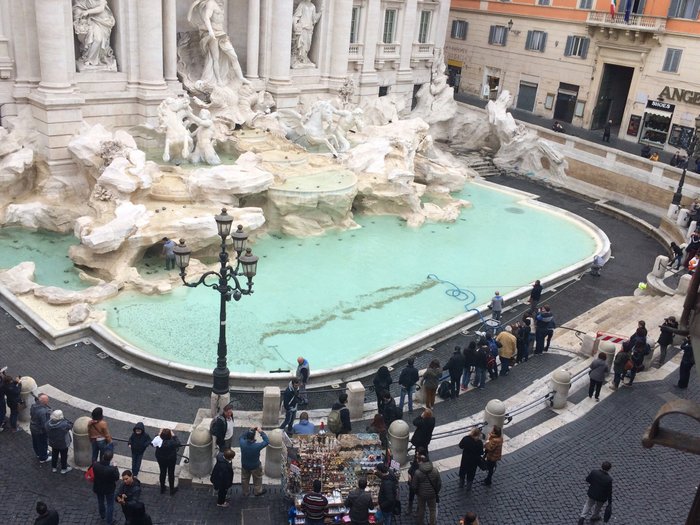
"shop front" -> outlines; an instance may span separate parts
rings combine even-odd
[[[669,139],[669,135],[671,131],[671,124],[676,106],[667,102],[656,100],[648,100],[646,106],[641,125],[641,130],[639,142],[648,145],[658,147],[663,149]]]

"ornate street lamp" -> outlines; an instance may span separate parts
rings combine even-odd
[[[682,191],[685,180],[687,166],[695,153],[698,141],[698,136],[700,133],[700,115],[695,118],[695,132],[692,140],[687,150],[687,161],[684,166],[678,185],[677,189],[672,199],[672,204],[678,206],[680,205],[682,197]]]
[[[256,274],[258,257],[252,254],[251,249],[244,246],[248,237],[240,224],[235,232],[231,233],[232,219],[225,208],[214,218],[217,224],[218,234],[221,238],[221,250],[219,254],[220,271],[207,271],[195,282],[191,283],[186,281],[186,269],[189,265],[191,250],[185,245],[185,240],[181,239],[174,249],[176,263],[180,270],[180,276],[185,286],[194,288],[202,284],[219,292],[220,296],[220,312],[219,337],[217,351],[217,365],[213,372],[213,393],[219,396],[229,394],[229,371],[227,367],[226,322],[226,303],[232,299],[239,301],[243,295],[249,295],[253,293],[253,278]],[[232,241],[232,247],[236,254],[236,264],[234,269],[229,263],[229,255],[226,249],[226,241],[230,234]],[[247,278],[247,283],[243,286],[239,278]],[[214,278],[207,282],[210,277]]]

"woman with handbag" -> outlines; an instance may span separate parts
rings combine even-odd
[[[590,366],[589,377],[589,386],[588,397],[592,399],[594,392],[596,402],[599,401],[600,391],[605,380],[605,376],[609,370],[606,359],[606,353],[600,352],[595,360],[594,359]]]
[[[494,426],[484,447],[486,454],[486,463],[488,474],[486,478],[483,482],[484,485],[489,486],[492,484],[492,477],[498,461],[500,461],[502,454],[502,450],[503,440],[500,426]]]
[[[91,419],[88,424],[88,434],[92,447],[92,463],[97,462],[98,454],[101,461],[104,454],[107,450],[113,450],[112,438],[107,424],[103,417],[103,408],[97,407],[91,412]]]
[[[613,390],[617,390],[628,369],[627,364],[630,360],[629,345],[629,341],[625,341],[622,345],[621,349],[615,356],[613,363],[613,369],[614,375],[613,384],[609,386]]]
[[[173,495],[177,492],[177,487],[175,487],[175,478],[174,473],[177,460],[177,449],[181,446],[178,437],[169,429],[162,429],[158,437],[160,438],[160,444],[156,445],[155,457],[159,466],[160,473],[159,477],[161,494],[165,493],[166,489],[165,482],[167,473],[168,482],[170,490],[170,494]]]
[[[462,449],[462,454],[459,472],[459,488],[463,488],[465,484],[465,476],[466,478],[466,491],[471,490],[473,481],[475,477],[476,471],[482,459],[483,451],[483,445],[481,429],[477,427],[473,429],[467,436],[463,437],[459,444],[459,448]]]
[[[376,518],[382,520],[376,522],[386,525],[391,525],[393,522],[393,515],[399,501],[398,496],[398,482],[393,474],[385,464],[379,464],[376,469],[376,473],[381,481],[378,496],[378,501],[379,511]]]

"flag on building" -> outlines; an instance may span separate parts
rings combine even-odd
[[[629,24],[631,12],[632,6],[632,0],[627,0],[625,5],[624,18],[624,22]]]
[[[611,16],[613,16],[615,15],[616,5],[616,0],[611,0],[610,11]]]

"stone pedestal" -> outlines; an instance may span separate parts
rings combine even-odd
[[[605,353],[606,357],[606,362],[611,371],[613,367],[614,356],[616,352],[616,348],[614,344],[608,341],[600,341],[598,348],[599,352]],[[596,358],[598,356],[593,356]]]
[[[394,459],[402,465],[406,464],[408,460],[408,452],[407,454],[409,438],[409,426],[404,420],[396,420],[389,427],[388,431],[389,449],[390,447]]]
[[[679,206],[674,204],[670,204],[668,209],[667,212],[667,217],[670,219],[675,220],[678,215],[679,210]]]
[[[223,407],[230,403],[230,393],[220,395],[212,392],[211,395],[210,407],[211,409],[211,417],[214,418],[222,411]]]
[[[551,377],[551,387],[554,392],[552,403],[552,408],[557,409],[561,409],[566,407],[568,395],[571,385],[571,373],[562,369],[554,371]]]
[[[361,419],[364,411],[365,388],[360,381],[354,381],[347,384],[348,403],[347,405],[349,409],[351,419]]]
[[[597,346],[597,339],[591,335],[585,334],[582,337],[581,349],[581,353],[587,356],[594,355],[594,350]]]
[[[688,291],[692,278],[692,276],[688,274],[681,276],[678,285],[677,292],[682,295],[686,295]]]
[[[688,226],[689,220],[689,212],[686,208],[681,208],[678,212],[678,213],[675,220],[677,225],[684,228]]]
[[[283,436],[284,432],[280,429],[275,429],[268,433],[269,443],[265,450],[264,474],[270,478],[277,479],[281,478],[282,450]]]
[[[487,404],[484,411],[484,418],[486,425],[484,431],[487,435],[490,433],[494,426],[498,426],[502,429],[505,420],[506,408],[505,404],[501,400],[495,399],[491,399]]]
[[[666,269],[669,263],[668,257],[664,255],[660,255],[656,257],[652,273],[655,277],[661,279],[664,277]]]
[[[36,380],[28,376],[23,376],[21,379],[21,391],[20,395],[24,405],[20,405],[18,416],[19,421],[26,422],[30,422],[30,408],[35,401],[34,394],[37,388]]]
[[[280,396],[281,396],[279,387],[265,387],[263,393],[263,405],[262,424],[263,428],[268,429],[277,427],[279,423],[280,403]]]
[[[212,438],[209,429],[209,420],[204,420],[194,429],[190,435],[189,442],[189,470],[193,477],[206,477],[211,473],[213,452],[212,445]]]
[[[87,467],[91,465],[92,461],[92,447],[88,435],[88,425],[91,419],[85,415],[77,419],[74,423],[72,431],[73,433],[73,439],[72,443],[74,456],[73,460],[76,466],[81,467]]]

